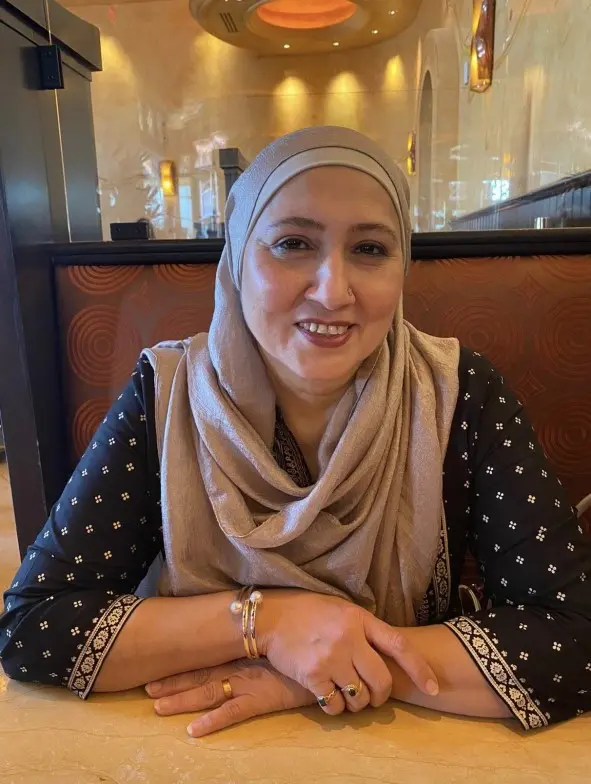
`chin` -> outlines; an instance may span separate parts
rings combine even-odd
[[[306,382],[320,384],[344,383],[354,377],[359,363],[355,363],[339,361],[334,360],[330,361],[313,362],[309,361],[298,363],[292,367],[292,372]]]

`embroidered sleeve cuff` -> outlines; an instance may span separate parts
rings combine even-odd
[[[94,628],[76,659],[68,681],[68,687],[83,700],[87,698],[92,688],[107,655],[117,636],[133,612],[144,599],[133,595],[123,595],[113,601],[96,622]]]
[[[496,646],[496,640],[470,618],[462,616],[445,622],[446,626],[452,630],[464,645],[494,690],[504,701],[525,730],[537,729],[548,725],[548,720],[543,712],[536,704],[527,690],[520,682],[513,671],[510,664]]]

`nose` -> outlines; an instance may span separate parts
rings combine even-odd
[[[332,250],[316,268],[314,280],[306,293],[306,299],[317,303],[330,311],[335,311],[351,304],[350,287],[350,282],[348,278],[348,270],[345,257],[341,250]]]

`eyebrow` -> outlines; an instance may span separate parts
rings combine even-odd
[[[326,229],[325,225],[313,219],[297,216],[292,216],[278,220],[268,227],[272,229],[288,226],[305,229],[313,229],[321,231]],[[363,222],[352,226],[351,230],[356,233],[362,233],[370,231],[378,231],[389,235],[394,242],[399,243],[399,237],[395,231],[389,226],[383,223],[375,222]]]

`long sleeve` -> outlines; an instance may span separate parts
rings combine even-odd
[[[464,461],[470,490],[468,541],[484,579],[486,608],[474,614],[455,618],[446,622],[464,644],[487,679],[526,729],[538,728],[591,710],[591,542],[584,534],[557,478],[553,475],[519,401],[505,385],[502,377],[480,355],[470,355],[467,381],[460,407],[458,426],[466,442],[458,461]]]
[[[153,404],[153,391],[150,387],[151,368],[140,359],[131,380],[103,421],[33,545],[29,548],[12,584],[5,594],[5,612],[0,618],[0,656],[4,670],[11,678],[67,686],[82,697],[88,696],[104,660],[117,635],[141,600],[134,592],[162,547],[158,459],[152,417],[146,414]]]

